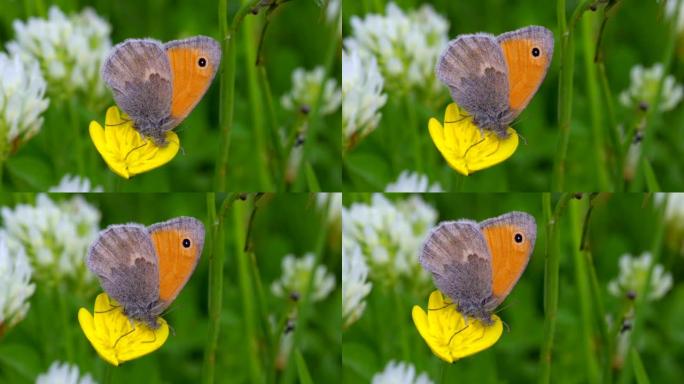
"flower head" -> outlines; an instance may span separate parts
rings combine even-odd
[[[82,177],[77,175],[65,174],[58,185],[50,188],[48,192],[76,193],[103,192],[103,188],[100,186],[91,186],[91,181],[86,177]]]
[[[391,2],[387,4],[385,15],[369,14],[362,19],[355,17],[351,18],[352,35],[344,41],[345,48],[352,50],[359,49],[363,56],[374,56],[377,60],[388,89],[402,93],[414,90],[424,94],[426,99],[444,91],[434,75],[434,69],[440,55],[448,40],[449,22],[435,11],[430,5],[423,5],[417,10],[412,10],[406,13],[395,4]]]
[[[364,311],[366,306],[365,298],[370,292],[372,287],[371,283],[367,281],[368,273],[368,267],[362,255],[361,250],[357,244],[352,244],[342,249],[342,314],[344,327],[347,327],[360,318]]]
[[[11,251],[8,247],[6,239],[6,234],[4,230],[0,230],[0,336],[2,336],[5,330],[10,328],[24,318],[29,309],[30,305],[28,301],[35,291],[35,285],[30,282],[32,274],[32,270],[28,258],[23,250]]]
[[[385,192],[400,192],[409,193],[432,192],[443,192],[441,185],[437,183],[430,185],[428,177],[425,175],[415,172],[405,170],[400,173],[398,178],[395,182],[390,184],[385,188]]]
[[[50,366],[47,372],[39,375],[36,379],[36,384],[94,384],[96,383],[89,373],[81,376],[78,366],[67,363],[66,362],[54,361]]]
[[[619,97],[620,102],[627,107],[635,107],[646,108],[655,102],[657,89],[662,77],[664,76],[664,68],[662,64],[656,63],[653,67],[646,69],[641,65],[633,66],[630,72],[631,81],[630,87],[622,92]],[[659,109],[663,112],[671,110],[677,106],[684,96],[684,87],[676,82],[675,76],[667,75],[662,85]]]
[[[316,104],[320,92],[322,92],[321,98],[320,114],[325,115],[334,113],[340,106],[342,96],[335,80],[333,79],[325,79],[325,72],[324,68],[319,66],[310,71],[300,68],[295,69],[292,74],[292,90],[288,93],[282,96],[281,103],[286,110],[308,110]]]
[[[373,278],[382,281],[387,284],[392,284],[398,277],[404,277],[413,281],[427,281],[429,276],[419,264],[417,255],[429,231],[435,224],[438,213],[418,196],[412,196],[408,199],[392,202],[381,194],[372,194],[371,204],[364,204],[356,203],[342,210],[342,222],[343,248],[358,245],[361,251],[370,267]]]
[[[7,236],[7,243],[11,252],[23,252],[29,257],[37,278],[55,282],[66,279],[79,283],[87,283],[93,280],[92,274],[87,271],[85,260],[88,248],[97,235],[99,228],[100,212],[88,203],[80,196],[74,196],[67,200],[54,201],[44,194],[38,194],[35,205],[20,204],[12,208],[3,207],[1,213]]]
[[[171,161],[178,152],[180,145],[179,139],[176,133],[168,130],[165,137],[168,143],[165,147],[158,147],[152,139],[142,136],[133,126],[133,122],[126,115],[121,113],[117,107],[111,107],[107,110],[104,129],[97,121],[91,121],[89,129],[91,138],[96,148],[112,171],[118,175],[127,179],[138,174],[146,172],[159,167]]]
[[[646,252],[640,257],[634,257],[629,254],[621,255],[619,262],[619,267],[620,271],[618,277],[610,281],[608,287],[609,292],[617,297],[624,297],[627,295],[639,295],[644,287],[649,269],[653,262],[651,253]],[[649,285],[648,295],[647,300],[652,301],[662,298],[669,291],[672,286],[673,280],[671,274],[665,271],[662,265],[656,264],[653,268]]]
[[[297,258],[292,255],[286,255],[282,261],[282,275],[279,280],[275,281],[271,287],[273,294],[279,297],[289,297],[293,294],[302,295],[306,292],[311,274],[314,273],[311,297],[313,302],[322,300],[328,296],[335,286],[335,278],[331,273],[330,275],[324,265],[319,265],[314,270],[314,263],[315,261],[313,253],[308,253],[301,258]]]
[[[414,306],[412,312],[413,321],[418,331],[435,355],[447,362],[451,363],[459,359],[472,355],[490,347],[501,337],[503,330],[502,320],[497,316],[492,314],[493,324],[488,326],[473,318],[465,318],[450,301],[446,300],[442,293],[434,290],[429,297],[427,312],[418,306]]]
[[[433,383],[429,378],[426,373],[421,373],[417,375],[415,367],[412,364],[403,362],[396,362],[392,360],[386,366],[383,372],[375,374],[372,379],[372,384],[431,384]]]
[[[46,83],[40,71],[38,64],[34,62],[25,63],[16,55],[8,56],[0,51],[0,161],[4,160],[13,150],[39,132],[43,122],[42,114],[47,108],[49,104],[49,99],[45,97]]]
[[[431,138],[442,155],[453,169],[466,176],[476,171],[491,167],[504,161],[512,155],[517,148],[519,140],[516,131],[509,126],[508,130],[509,136],[504,139],[499,138],[496,133],[480,129],[472,121],[472,117],[453,103],[446,108],[444,126],[435,119],[430,119],[428,126]]]
[[[344,149],[348,150],[352,148],[362,139],[374,130],[380,121],[381,115],[379,111],[385,104],[387,100],[387,95],[383,93],[384,80],[381,74],[375,57],[363,58],[357,47],[343,50],[342,57],[342,93],[343,97],[342,118]]]
[[[97,295],[93,315],[86,308],[81,308],[78,313],[78,320],[85,335],[98,353],[104,360],[116,366],[124,362],[132,360],[150,353],[161,347],[167,339],[169,334],[169,326],[163,318],[158,318],[159,329],[153,330],[143,322],[130,320],[123,312],[123,308],[105,293]]]
[[[54,96],[63,96],[72,94],[76,91],[89,95],[89,98],[103,99],[107,92],[100,75],[100,68],[111,46],[110,25],[91,9],[86,9],[79,13],[66,16],[57,6],[52,6],[49,10],[47,19],[37,18],[29,18],[27,22],[17,21],[13,22],[15,40],[8,43],[7,47],[10,52],[18,55],[27,61],[37,60],[50,86],[48,90]]]

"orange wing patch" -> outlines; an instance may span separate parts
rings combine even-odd
[[[167,54],[170,62],[171,70],[173,77],[173,90],[171,112],[172,117],[178,119],[183,119],[188,115],[200,100],[210,85],[215,71],[209,56],[199,49],[179,46],[167,49]]]
[[[541,52],[542,47],[532,40],[519,38],[514,38],[500,42],[508,68],[509,92],[509,104],[511,109],[520,111],[524,109],[538,89],[546,74],[549,58],[547,52]],[[538,57],[534,57],[532,53],[534,48],[540,49]]]
[[[482,230],[491,252],[492,280],[492,294],[502,301],[507,296],[522,274],[529,260],[532,244],[526,237],[522,243],[516,243],[514,240],[516,233],[524,233],[514,226],[508,225],[502,225],[498,226],[494,225],[489,227],[483,228]]]
[[[174,229],[163,229],[151,233],[151,237],[158,255],[160,281],[159,294],[160,300],[167,302],[173,301],[188,280],[194,269],[197,263],[198,255],[197,245],[190,236],[182,231]],[[189,240],[190,244],[187,248],[183,246],[183,240]]]

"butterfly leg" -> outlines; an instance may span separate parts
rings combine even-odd
[[[131,319],[132,327],[132,329],[126,333],[120,336],[116,341],[113,346],[113,348],[116,348],[116,346],[121,339],[129,335],[135,331],[135,325]]]
[[[110,309],[103,311],[94,311],[94,313],[106,313],[121,307],[118,305],[116,306],[111,303],[109,296],[105,296],[107,297],[108,304],[110,307]]]
[[[450,338],[447,344],[448,345],[450,345],[452,341],[455,336],[463,331],[469,327],[468,323],[467,325],[466,323],[465,327],[455,332]]]

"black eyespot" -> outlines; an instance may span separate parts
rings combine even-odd
[[[206,59],[204,57],[200,57],[198,61],[198,65],[201,67],[205,67],[207,63]]]
[[[534,47],[531,52],[534,57],[539,57],[541,52],[540,52],[539,48],[535,47]]]
[[[514,237],[515,242],[518,243],[522,243],[523,241],[523,237],[520,233],[516,233]]]
[[[191,246],[191,242],[190,240],[186,238],[187,239],[183,239],[182,244],[184,248],[189,248]]]

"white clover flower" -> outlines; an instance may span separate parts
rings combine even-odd
[[[58,185],[50,188],[48,192],[75,193],[103,192],[103,186],[91,186],[91,181],[86,177],[82,177],[77,175],[65,174]]]
[[[336,222],[341,219],[342,203],[342,193],[337,192],[335,193],[316,193],[316,203],[319,208],[324,208],[327,204],[328,214],[328,222]]]
[[[28,300],[33,294],[35,289],[35,285],[30,283],[32,271],[28,258],[23,250],[11,251],[8,247],[6,239],[6,233],[0,229],[0,336],[2,336],[4,330],[12,327],[18,322],[24,318],[30,306]]]
[[[433,207],[426,203],[418,196],[412,196],[405,200],[399,200],[395,204],[380,194],[373,194],[371,204],[364,204],[354,203],[351,207],[342,209],[343,237],[343,249],[357,243],[370,267],[373,278],[390,285],[399,277],[405,277],[414,281],[425,281],[430,277],[420,265],[418,260],[419,251],[430,229],[434,226],[437,219],[437,213]]]
[[[652,263],[652,255],[646,251],[641,257],[637,258],[629,254],[620,256],[619,265],[620,271],[618,277],[610,281],[608,285],[608,289],[610,293],[617,297],[623,297],[628,294],[633,294],[638,295],[643,287],[649,269]],[[661,264],[656,264],[653,268],[648,295],[647,299],[651,301],[660,299],[669,291],[673,282],[671,273],[666,272]]]
[[[47,108],[49,104],[49,99],[45,97],[46,83],[36,62],[23,62],[18,56],[9,56],[0,51],[0,160],[5,159],[11,150],[10,145],[23,143],[39,132],[43,122],[42,114]]]
[[[364,311],[366,306],[365,298],[370,292],[372,288],[372,284],[367,281],[368,273],[368,268],[358,244],[352,243],[342,249],[342,315],[344,327],[347,327],[360,318]]]
[[[342,96],[335,79],[325,79],[325,71],[323,67],[319,66],[308,72],[303,68],[298,68],[293,71],[292,76],[292,81],[293,87],[291,91],[283,95],[281,99],[281,103],[284,108],[288,110],[297,110],[308,109],[312,107],[316,104],[322,86],[322,96],[319,112],[322,116],[334,113],[340,107]]]
[[[352,50],[359,49],[362,55],[376,57],[388,89],[402,93],[414,90],[421,92],[427,97],[438,94],[444,90],[434,74],[434,68],[443,49],[447,45],[449,24],[446,18],[436,13],[431,6],[424,4],[418,9],[404,13],[395,3],[388,3],[385,15],[369,14],[362,19],[355,17],[351,18],[352,35],[344,41],[345,48]]]
[[[412,364],[404,362],[396,362],[392,359],[386,366],[384,370],[380,373],[375,374],[372,379],[372,384],[432,384],[432,382],[426,373],[422,373],[417,375],[415,367]]]
[[[664,75],[664,68],[662,64],[656,63],[653,67],[646,69],[641,65],[633,66],[630,72],[630,87],[619,94],[619,101],[626,107],[649,106],[655,101],[658,84]],[[664,112],[671,110],[677,106],[684,96],[684,87],[676,82],[675,76],[667,75],[663,84],[659,109]]]
[[[45,194],[38,194],[35,205],[20,204],[12,208],[3,207],[1,213],[7,233],[7,239],[10,249],[25,252],[31,261],[36,277],[55,282],[67,278],[79,283],[83,282],[88,283],[93,280],[93,275],[86,270],[85,260],[89,246],[97,236],[99,229],[100,212],[88,203],[80,196],[74,196],[68,200],[54,201]]]
[[[36,384],[94,384],[96,383],[89,373],[81,376],[78,366],[67,363],[66,362],[54,361],[49,368],[47,372],[38,376],[36,380]]]
[[[95,98],[102,98],[107,92],[100,75],[100,69],[107,54],[111,48],[110,25],[91,9],[87,8],[80,13],[67,16],[55,5],[49,8],[48,19],[30,17],[27,22],[17,21],[13,23],[15,39],[7,44],[8,50],[28,61],[38,60],[49,85],[48,91],[52,95],[70,95],[78,91]]]
[[[307,253],[302,258],[297,258],[292,255],[286,255],[282,261],[282,274],[279,280],[277,280],[271,285],[272,293],[276,296],[285,298],[293,294],[302,295],[307,289],[312,271],[314,274],[311,297],[312,302],[320,301],[326,298],[335,287],[335,277],[327,271],[326,267],[322,265],[317,266],[313,272],[315,259],[313,253]]]
[[[345,148],[350,149],[376,128],[381,118],[380,110],[385,104],[387,100],[387,95],[383,93],[384,80],[380,72],[375,57],[362,58],[357,47],[343,50],[342,57],[342,92],[343,98],[342,115],[343,137]]]
[[[441,185],[439,183],[429,184],[429,180],[427,176],[419,173],[405,170],[400,173],[398,178],[395,182],[390,184],[385,188],[385,192],[401,192],[410,193],[433,192],[443,192]]]

